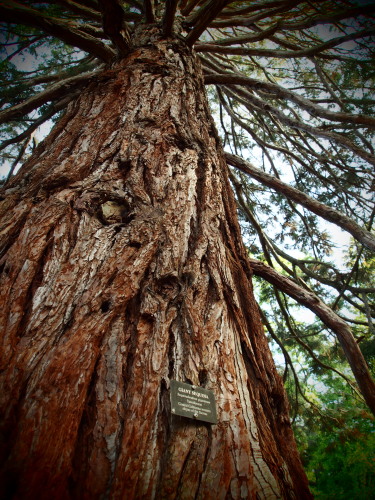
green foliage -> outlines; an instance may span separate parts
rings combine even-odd
[[[326,385],[318,384],[310,388],[315,397],[315,402],[319,407],[321,412],[312,411],[306,407],[301,409],[301,413],[294,425],[295,433],[304,464],[310,483],[310,487],[316,499],[321,500],[370,500],[375,498],[375,424],[374,417],[368,413],[364,407],[347,387],[339,379],[335,378]],[[322,392],[316,391],[318,386]]]
[[[375,441],[374,430],[369,434],[362,432],[360,428],[355,427],[339,433],[325,434],[311,451],[311,459],[307,467],[308,475],[312,491],[317,500],[346,500],[359,499],[370,500],[375,499],[375,468],[374,457]]]

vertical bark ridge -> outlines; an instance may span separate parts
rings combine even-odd
[[[90,83],[50,136],[15,178],[9,189],[17,189],[14,205],[19,222],[11,225],[8,249],[0,262],[8,271],[1,276],[11,295],[4,295],[4,332],[12,337],[11,348],[1,353],[2,363],[0,404],[5,414],[1,430],[5,436],[15,423],[9,404],[24,394],[17,408],[17,423],[2,470],[4,482],[18,497],[59,498],[310,498],[292,437],[281,380],[276,373],[261,326],[250,282],[251,274],[241,240],[223,152],[209,114],[200,67],[193,53],[179,41],[154,40],[136,49],[95,83]],[[168,393],[171,378],[211,388],[216,394],[219,422],[213,426],[171,415]],[[19,327],[26,301],[32,305],[19,338]]]

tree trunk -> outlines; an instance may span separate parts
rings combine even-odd
[[[4,193],[1,211],[1,345],[2,477],[5,498],[71,499],[206,498],[233,499],[311,498],[291,431],[285,392],[272,360],[252,292],[251,273],[239,229],[223,151],[208,110],[200,67],[195,55],[178,40],[159,41],[152,31],[126,59],[120,61],[84,90]],[[212,424],[172,415],[169,397],[170,379],[202,386],[215,392],[219,423]]]

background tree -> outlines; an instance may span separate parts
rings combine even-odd
[[[330,499],[333,495],[340,500],[348,500],[352,498],[367,498],[372,499],[374,495],[374,462],[372,458],[374,445],[373,418],[360,404],[357,397],[347,389],[347,383],[338,377],[330,377],[328,384],[326,373],[324,385],[302,383],[306,392],[315,405],[315,412],[310,407],[301,408],[294,424],[294,429],[304,463],[309,479],[310,487],[316,499]]]
[[[258,284],[264,324],[285,358],[284,375],[295,417],[305,404],[314,412],[304,381],[324,370],[347,381],[360,406],[364,401],[375,412],[374,384],[359,346],[371,364],[374,310],[371,271],[374,178],[372,66],[375,6],[353,1],[328,2],[128,1],[63,0],[52,2],[2,2],[4,53],[1,120],[5,138],[1,147],[10,170],[3,189],[2,215],[3,384],[4,434],[7,438],[3,457],[8,493],[37,492],[44,480],[44,495],[126,495],[203,496],[207,490],[234,497],[308,495],[292,444],[282,389],[267,353],[249,283],[251,272],[263,279]],[[171,377],[217,389],[222,422],[215,431],[199,424],[189,426],[170,418],[167,393]],[[225,147],[230,179],[237,201],[244,240],[252,259],[247,260],[236,226],[224,158],[204,101],[200,63],[214,116]],[[345,263],[332,262],[330,229],[321,220],[337,225],[354,238]],[[61,117],[48,138],[37,147],[33,134],[44,122]],[[315,312],[321,322],[303,322],[291,298]],[[142,447],[133,449],[131,436],[142,436]],[[351,366],[355,381],[345,366],[344,357]],[[235,452],[240,444],[246,460]],[[149,424],[143,424],[146,412],[151,416]],[[305,372],[295,364],[302,358]],[[201,63],[189,53],[192,46]],[[206,348],[218,354],[207,358]],[[45,477],[48,462],[52,471]]]

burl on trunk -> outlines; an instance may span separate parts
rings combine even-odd
[[[241,238],[222,148],[209,113],[200,66],[194,54],[177,40],[160,40],[145,40],[126,58],[104,71],[98,80],[90,83],[4,192],[1,211],[1,332],[2,481],[5,498],[69,499],[130,498],[233,499],[311,498],[293,439],[282,382],[276,372],[261,325],[251,286],[251,272]],[[171,379],[194,384],[214,391],[218,415],[217,425],[172,415],[169,396]]]

